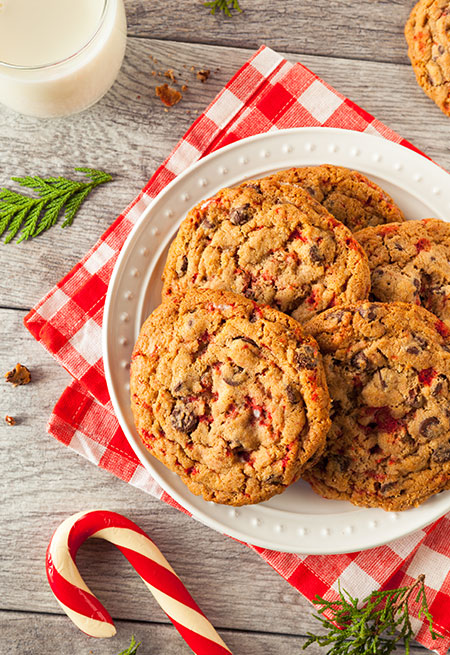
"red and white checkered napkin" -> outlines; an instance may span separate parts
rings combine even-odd
[[[49,433],[97,465],[110,471],[122,479],[181,509],[159,486],[139,462],[124,436],[112,409],[104,376],[101,345],[101,330],[103,310],[108,283],[118,254],[133,225],[153,198],[180,172],[206,154],[224,145],[254,134],[280,129],[303,126],[325,126],[343,128],[379,135],[409,147],[413,147],[365,111],[340,94],[300,64],[291,64],[268,48],[262,47],[236,74],[192,126],[138,196],[73,270],[50,291],[26,317],[25,324],[34,336],[74,378],[54,408],[48,427]],[[437,628],[445,637],[437,641],[431,639],[426,627],[414,612],[413,625],[418,641],[444,655],[450,645],[450,543],[448,539],[450,519],[448,515],[432,526],[384,546],[367,551],[335,556],[306,556],[286,554],[252,547],[279,573],[310,600],[317,594],[329,599],[337,597],[337,581],[354,596],[363,598],[376,588],[392,588],[409,584],[419,573],[426,573],[427,595]]]

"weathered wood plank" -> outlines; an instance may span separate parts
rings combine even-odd
[[[57,653],[61,655],[113,655],[129,646],[132,634],[141,644],[138,653],[144,655],[187,655],[192,652],[172,626],[138,621],[117,621],[116,625],[118,632],[116,636],[108,640],[95,640],[84,635],[71,625],[67,618],[49,615],[0,611],[0,627],[2,638],[0,645],[0,655],[40,655],[46,653]],[[273,655],[301,653],[306,637],[277,634],[268,634],[256,629],[248,632],[242,632],[235,630],[219,630],[223,639],[235,655]],[[314,644],[304,651],[308,655],[322,655],[324,651]],[[424,655],[427,651],[415,643],[410,650],[410,655]],[[399,647],[394,653],[401,654],[403,650]]]
[[[209,46],[130,39],[125,64],[114,87],[97,106],[75,117],[51,121],[42,121],[19,116],[0,107],[0,134],[2,141],[0,160],[0,184],[6,183],[9,176],[34,173],[70,175],[74,166],[85,165],[102,168],[115,175],[113,182],[96,190],[81,211],[72,227],[64,231],[57,227],[33,241],[0,247],[0,264],[13,282],[0,281],[0,306],[29,308],[78,261],[126,205],[130,202],[189,126],[196,114],[203,109],[235,71],[250,55],[252,51]],[[448,120],[418,88],[409,66],[353,61],[332,58],[290,55],[291,61],[298,59],[341,91],[424,150],[444,167],[450,168],[450,149],[448,143]],[[149,56],[159,59],[158,70],[174,69],[190,87],[183,101],[166,113],[154,94],[155,80],[150,73],[154,66]],[[189,70],[191,65],[210,68],[214,73],[204,85]]]
[[[334,56],[375,61],[407,62],[407,48],[403,33],[404,25],[415,0],[371,0],[367,2],[355,2],[351,0],[318,0],[311,2],[304,0],[286,0],[275,2],[263,0],[240,0],[242,14],[235,13],[233,19],[228,19],[219,14],[212,16],[204,6],[202,0],[192,0],[188,3],[160,0],[153,0],[149,12],[145,0],[125,0],[130,34],[151,38],[248,48],[256,48],[262,43],[281,50],[323,56]]]

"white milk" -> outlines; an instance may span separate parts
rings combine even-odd
[[[123,60],[126,38],[126,22],[123,0],[0,0],[0,102],[21,113],[42,117],[61,116],[81,111],[99,100],[114,82]]]

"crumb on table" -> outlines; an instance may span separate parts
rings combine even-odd
[[[164,76],[168,78],[174,83],[176,83],[177,82],[173,69],[169,69],[164,72]]]
[[[197,79],[199,79],[203,84],[209,78],[210,74],[210,70],[208,69],[202,69],[197,71]]]
[[[15,387],[19,385],[23,385],[28,384],[31,380],[31,374],[27,367],[24,366],[17,362],[15,368],[5,374],[5,378],[7,382],[11,383]]]
[[[178,103],[182,98],[182,94],[178,91],[172,87],[167,84],[159,85],[155,89],[156,94],[166,106],[171,107]]]
[[[5,419],[6,423],[11,426],[15,425],[16,423],[16,421],[14,417],[7,415],[6,414]]]

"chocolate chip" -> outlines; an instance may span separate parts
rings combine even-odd
[[[343,455],[339,454],[336,454],[333,459],[336,465],[342,473],[344,473],[348,470],[350,462],[348,458]]]
[[[296,363],[302,368],[309,370],[316,368],[317,363],[317,359],[316,352],[312,346],[308,345],[304,345],[301,351],[297,351],[296,356]]]
[[[421,392],[421,388],[419,386],[409,391],[409,399],[408,404],[414,409],[418,409],[424,406],[426,401],[424,397]]]
[[[258,348],[258,346],[256,342],[251,339],[247,337],[243,337],[239,336],[240,337],[235,337],[232,339],[233,341],[238,340],[240,340],[244,342],[257,348]]]
[[[249,452],[242,448],[237,448],[234,452],[235,455],[240,462],[248,462],[250,458],[250,452]]]
[[[315,244],[310,247],[309,251],[309,255],[312,261],[318,263],[319,263],[323,262],[323,258],[324,259],[317,246]]]
[[[241,385],[245,380],[247,376],[243,368],[235,364],[227,365],[227,372],[224,376],[223,379],[226,384],[232,387],[236,387]]]
[[[381,485],[380,489],[380,493],[384,496],[390,495],[394,495],[391,493],[397,484],[393,482],[389,482],[382,485]]]
[[[177,275],[179,278],[183,276],[186,272],[188,267],[188,259],[186,255],[184,255],[182,259],[182,261],[180,267],[177,271]]]
[[[436,434],[435,426],[439,426],[440,422],[438,418],[433,416],[424,420],[420,425],[419,430],[420,434],[426,438],[430,438],[437,435]]]
[[[205,218],[202,222],[201,225],[202,228],[206,229],[210,229],[214,226],[213,225],[209,220]]]
[[[250,323],[254,323],[258,320],[258,316],[257,316],[256,312],[252,312],[249,317],[249,321]]]
[[[273,475],[273,474],[264,480],[266,481],[264,482],[271,484],[281,484],[282,482],[282,477],[278,475]]]
[[[171,422],[174,428],[179,431],[188,434],[194,432],[197,427],[199,421],[193,409],[189,407],[183,402],[179,401],[172,410],[171,415]]]
[[[420,351],[416,346],[411,346],[407,348],[406,347],[406,352],[413,355],[418,355]]]
[[[305,189],[311,196],[315,197],[316,193],[316,189],[312,187],[308,186],[303,188],[305,188]]]
[[[367,368],[369,364],[369,361],[367,357],[363,351],[359,351],[352,356],[350,360],[350,364],[351,366],[360,370],[363,370]]]
[[[362,318],[364,318],[371,322],[377,318],[377,307],[374,303],[373,305],[364,305],[358,309],[358,312]]]
[[[431,394],[434,397],[438,396],[441,392],[443,387],[443,381],[441,380],[439,380],[436,384]]]
[[[438,463],[442,463],[450,461],[450,447],[448,444],[447,446],[443,446],[437,449],[433,452],[431,456],[431,460]]]
[[[251,183],[244,186],[247,188],[251,188],[258,192],[260,194],[262,194],[262,191],[260,185],[257,183]]]
[[[327,318],[328,320],[333,319],[338,323],[340,323],[341,322],[345,312],[341,310],[338,310],[329,314],[328,314]]]
[[[400,243],[396,242],[395,241],[394,246],[397,250],[402,251],[404,250],[403,246]]]
[[[412,335],[414,339],[422,348],[426,348],[428,345],[428,341],[418,334],[413,332]]]
[[[193,354],[195,359],[197,359],[201,357],[206,351],[208,349],[208,345],[209,345],[207,341],[198,341],[198,346],[196,350]]]
[[[184,385],[184,383],[185,382],[181,381],[177,383],[173,389],[173,393],[177,393],[180,392]]]
[[[289,383],[286,387],[286,394],[288,399],[290,403],[294,405],[299,403],[301,399],[301,395],[298,389],[293,385]]]
[[[239,207],[233,209],[230,213],[230,222],[234,225],[242,225],[249,221],[252,217],[251,207],[248,203]]]

